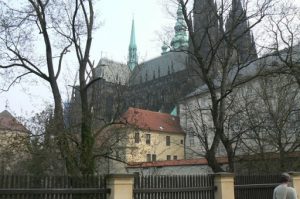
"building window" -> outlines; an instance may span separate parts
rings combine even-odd
[[[146,134],[146,144],[149,144],[150,146],[151,140],[151,135],[150,134]]]
[[[171,160],[171,155],[167,155],[167,160]]]
[[[190,146],[194,146],[195,142],[194,144],[194,137],[190,137],[189,141],[190,139]]]
[[[120,132],[117,131],[115,135],[116,135],[116,143],[119,143],[120,141]]]
[[[170,136],[166,136],[166,146],[170,146]]]
[[[174,160],[177,160],[177,156],[175,154],[173,157]]]
[[[152,161],[156,161],[156,154],[152,154]]]
[[[140,141],[140,135],[137,131],[137,133],[135,133],[135,143],[139,143]]]
[[[116,159],[120,159],[120,156],[119,151],[116,151]]]
[[[180,144],[183,144],[183,140],[182,141],[181,139]]]
[[[189,138],[190,146],[194,146],[195,144],[195,143],[194,136],[195,138],[194,134],[195,136],[194,131],[191,131],[187,134],[189,134]]]
[[[151,160],[151,154],[147,154],[147,162],[150,162]]]

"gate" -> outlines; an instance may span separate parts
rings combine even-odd
[[[214,175],[190,175],[188,176],[136,176],[134,180],[134,189],[133,191],[134,195],[134,199],[180,199],[184,198],[185,199],[214,199],[215,186],[214,185]]]

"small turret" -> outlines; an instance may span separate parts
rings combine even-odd
[[[162,47],[161,46],[162,51],[161,55],[166,54],[169,47],[164,40]]]
[[[137,52],[137,48],[135,36],[135,31],[134,20],[133,18],[132,23],[131,34],[129,47],[128,60],[127,64],[131,71],[137,66],[138,62]]]

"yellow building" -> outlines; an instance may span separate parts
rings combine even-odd
[[[17,164],[28,157],[27,149],[27,145],[29,141],[29,131],[19,122],[7,111],[0,112],[0,172],[3,173],[11,172],[15,172]]]
[[[128,163],[137,162],[145,162],[169,160],[175,160],[184,159],[184,143],[185,134],[180,125],[179,118],[168,114],[133,108],[129,108],[127,112],[122,116],[121,121],[122,124],[120,130],[116,134],[115,139],[117,143],[114,148],[116,157]]]

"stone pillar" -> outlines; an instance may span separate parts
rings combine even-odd
[[[298,199],[300,195],[300,172],[289,172],[289,173],[291,177],[291,182],[293,187],[295,188],[298,195]]]
[[[216,173],[215,176],[215,180],[214,178],[215,185],[217,188],[216,192],[215,193],[215,199],[233,199],[235,198],[234,193],[234,175],[231,173],[227,173],[224,172],[220,173]]]
[[[133,191],[134,179],[134,175],[130,174],[111,174],[107,176],[106,184],[107,182],[107,188],[111,189],[111,193],[107,195],[108,197],[106,198],[111,199],[132,199],[133,197]]]

